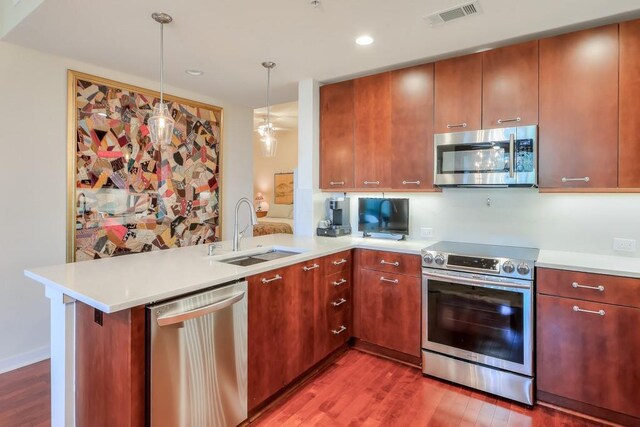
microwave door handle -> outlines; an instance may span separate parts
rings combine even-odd
[[[455,283],[473,286],[488,287],[492,286],[509,287],[519,288],[526,289],[530,289],[530,286],[517,283],[509,282],[503,282],[487,280],[485,279],[471,278],[459,276],[453,276],[440,274],[429,272],[424,272],[423,274],[426,278],[430,278],[438,280],[446,280]]]
[[[514,177],[514,172],[515,152],[514,153],[515,146],[515,137],[514,133],[511,133],[509,139],[509,177],[512,178]]]

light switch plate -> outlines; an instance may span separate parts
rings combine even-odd
[[[636,240],[634,239],[614,238],[613,243],[613,251],[630,252],[636,252],[637,248],[636,247]]]
[[[421,237],[426,238],[433,238],[434,235],[433,228],[421,227],[420,229],[420,233]]]

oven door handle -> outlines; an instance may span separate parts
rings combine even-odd
[[[428,278],[443,280],[451,281],[449,282],[473,286],[489,287],[493,286],[506,287],[510,287],[524,289],[530,289],[531,286],[513,282],[502,282],[483,279],[476,278],[472,278],[461,276],[452,276],[429,272],[423,272],[422,274]]]

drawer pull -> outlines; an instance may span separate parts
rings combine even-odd
[[[603,285],[594,286],[580,285],[579,283],[575,282],[573,282],[572,285],[573,288],[579,288],[595,290],[602,292],[604,292],[605,288]]]
[[[498,119],[497,122],[499,124],[511,122],[520,122],[521,120],[521,118],[519,117],[514,117],[516,118],[504,119]]]
[[[385,265],[389,265],[397,267],[401,264],[398,261],[392,262],[385,261],[383,258],[380,262],[380,264]]]
[[[333,285],[337,287],[343,284],[347,283],[347,280],[343,278],[338,281],[336,281],[332,282]]]
[[[465,122],[461,123],[455,124],[447,124],[447,126],[445,126],[449,129],[454,128],[465,128],[467,127],[467,123]]]
[[[379,185],[380,183],[380,181],[363,181],[363,184],[366,185]]]
[[[597,314],[601,316],[603,316],[605,315],[605,311],[601,309],[601,310],[596,311],[590,310],[580,309],[579,306],[575,305],[573,307],[573,311],[578,312],[580,312],[592,314]]]
[[[347,300],[343,298],[339,299],[341,300],[331,302],[332,306],[337,307],[347,302]]]
[[[346,326],[342,325],[336,330],[331,330],[331,331],[334,335],[338,335],[347,330]]]
[[[396,284],[400,281],[397,279],[390,279],[386,278],[383,276],[381,276],[380,279],[382,281],[391,283]]]
[[[261,280],[263,284],[267,284],[274,281],[281,280],[282,278],[283,277],[279,275],[275,275],[274,277],[267,279],[268,278],[264,278]]]
[[[303,268],[304,271],[310,271],[319,268],[319,265],[314,263],[313,265],[309,267],[305,266]]]
[[[346,183],[343,181],[332,181],[331,180],[330,185],[334,186],[335,185],[343,185]]]
[[[344,259],[336,260],[338,261],[333,261],[333,265],[337,266],[340,265],[344,264],[348,261],[347,260],[343,258]]]
[[[415,181],[402,181],[402,184],[405,185],[411,184],[420,185],[421,183],[421,181],[419,180]]]
[[[564,183],[574,181],[581,181],[588,182],[590,181],[590,177],[586,176],[587,177],[576,178],[572,178],[562,177],[561,181]]]

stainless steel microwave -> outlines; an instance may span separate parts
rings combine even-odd
[[[464,187],[472,187],[537,186],[537,125],[451,133],[436,134],[434,138],[434,184],[441,187],[453,186]]]

